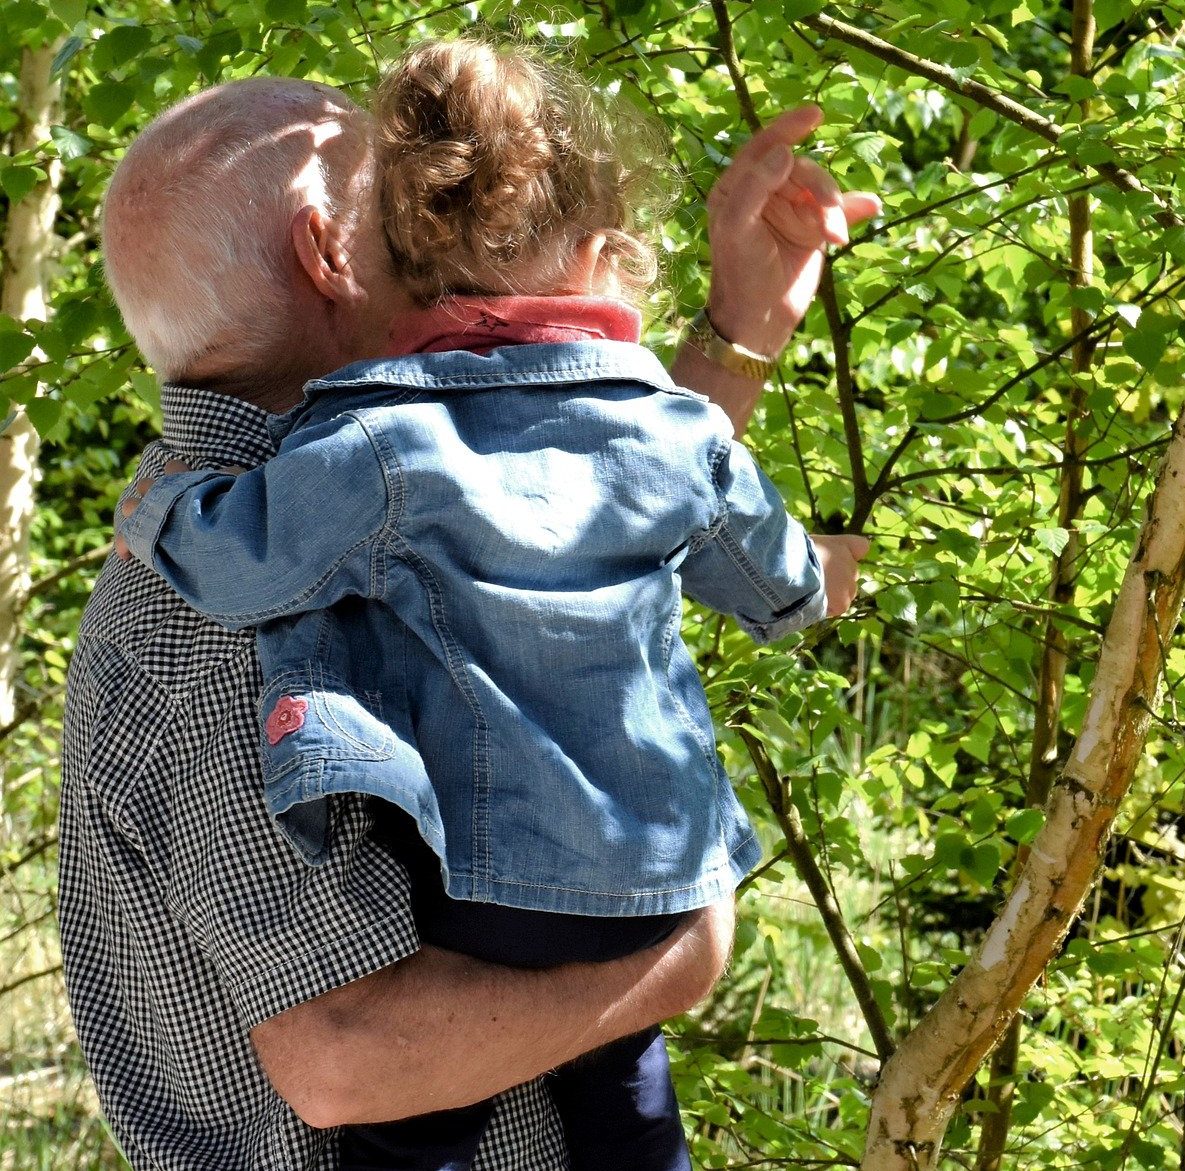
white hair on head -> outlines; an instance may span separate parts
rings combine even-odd
[[[330,87],[289,79],[258,78],[228,83],[185,100],[158,117],[135,140],[114,173],[104,202],[102,235],[107,279],[128,329],[146,359],[165,379],[178,379],[213,356],[246,370],[266,361],[290,336],[293,323],[291,220],[300,208],[311,203],[330,215],[354,219],[368,157],[359,109]],[[352,165],[326,168],[324,153],[342,136],[355,136]]]

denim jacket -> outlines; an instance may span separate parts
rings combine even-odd
[[[261,741],[267,805],[310,863],[322,858],[331,828],[329,796],[349,790],[373,794],[407,810],[440,860],[448,894],[459,899],[586,915],[660,915],[702,906],[729,893],[759,858],[759,847],[718,760],[707,701],[680,631],[681,591],[736,619],[763,642],[822,618],[826,602],[813,549],[718,408],[672,382],[648,350],[621,341],[503,347],[484,356],[451,352],[355,364],[308,386],[302,406],[275,422],[280,454],[259,469],[237,476],[198,472],[160,479],[122,529],[130,546],[196,608],[227,627],[256,626],[264,680]]]

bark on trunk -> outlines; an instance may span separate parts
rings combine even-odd
[[[0,727],[6,726],[14,719],[20,615],[28,585],[28,542],[34,504],[34,487],[39,446],[37,433],[20,409],[0,434]],[[0,312],[19,320],[45,319],[47,274],[54,238],[54,226],[59,206],[60,163],[56,160],[44,166],[49,176],[9,211],[3,242],[3,273],[0,279]],[[50,124],[58,117],[60,90],[50,71],[58,46],[53,44],[22,51],[17,125],[12,136],[13,153],[34,149],[50,138]]]
[[[935,1171],[946,1127],[972,1074],[997,1042],[1033,984],[1056,951],[1093,880],[1118,807],[1130,787],[1160,695],[1166,651],[1180,616],[1185,577],[1185,416],[1176,421],[1169,447],[1105,636],[1082,731],[1046,805],[1046,821],[1006,903],[973,958],[886,1065],[874,1097],[862,1171]]]

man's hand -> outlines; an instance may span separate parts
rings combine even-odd
[[[842,193],[830,175],[812,160],[795,155],[793,150],[824,120],[820,107],[809,105],[782,113],[741,148],[708,196],[708,227],[712,256],[712,276],[708,310],[713,325],[723,337],[764,355],[778,355],[805,314],[819,284],[825,246],[846,244],[850,227],[879,213],[882,204],[876,195],[862,192]]]
[[[824,577],[824,584],[827,600],[827,618],[833,618],[843,614],[851,605],[857,595],[859,562],[867,553],[871,544],[866,537],[855,535],[812,535],[810,539],[815,549]]]

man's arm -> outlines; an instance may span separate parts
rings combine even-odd
[[[733,912],[731,899],[689,916],[685,925],[656,947],[610,962],[566,965],[543,971],[504,968],[428,946],[409,958],[279,1014],[256,1027],[251,1035],[263,1067],[278,1092],[308,1124],[320,1127],[389,1120],[472,1103],[529,1080],[598,1046],[684,1012],[706,996],[720,975],[731,951]]]
[[[795,156],[793,149],[821,123],[823,114],[817,106],[805,106],[780,115],[741,148],[708,196],[708,228],[712,257],[712,279],[707,312],[712,325],[723,338],[756,353],[776,358],[805,314],[818,287],[826,245],[847,243],[848,228],[880,212],[880,199],[868,193],[842,193],[832,178],[812,160]],[[730,415],[737,435],[743,434],[764,384],[728,370],[707,358],[691,344],[684,343],[670,369],[677,382],[707,395]]]

